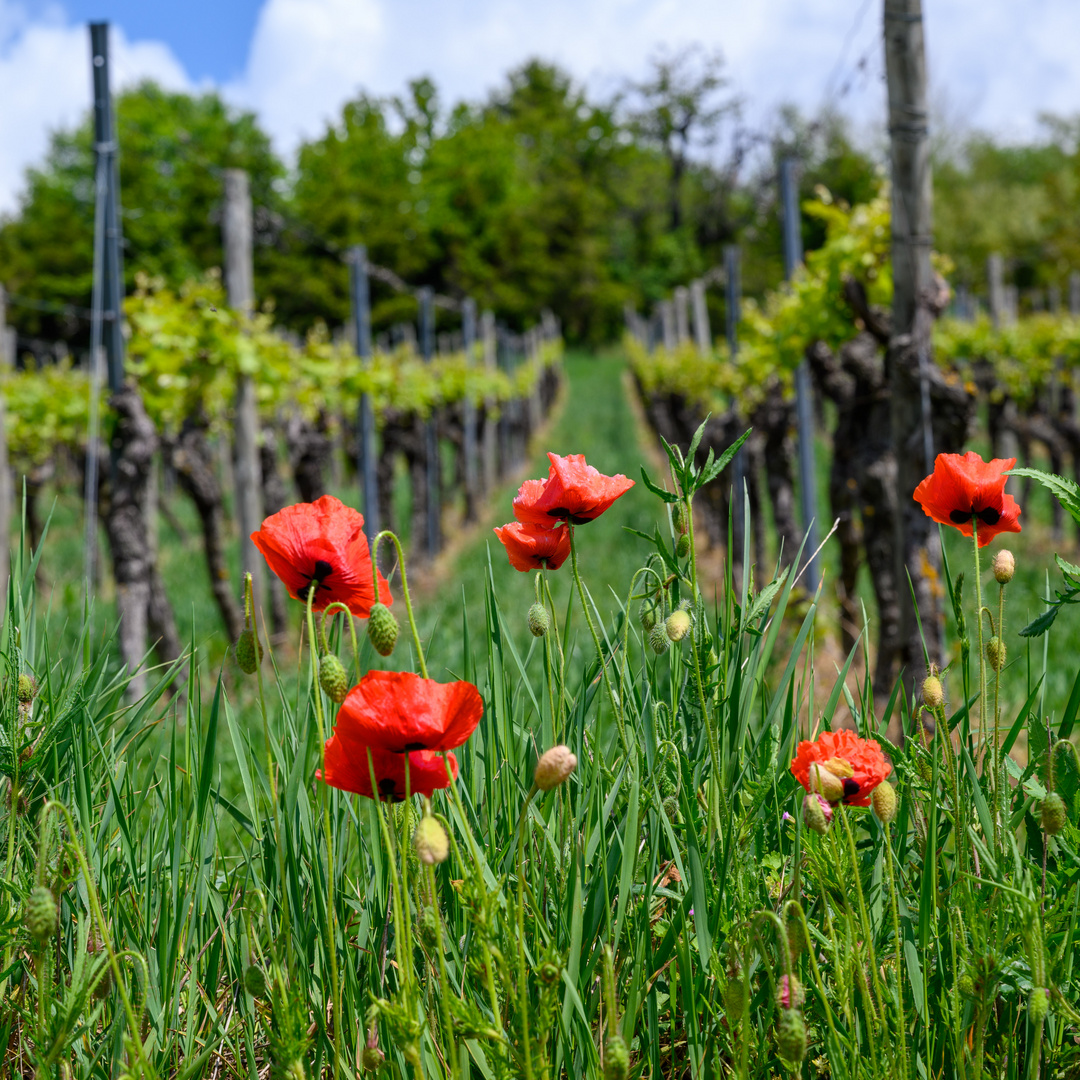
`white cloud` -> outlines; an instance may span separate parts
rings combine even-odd
[[[256,111],[281,150],[291,151],[302,138],[315,136],[339,113],[341,105],[372,79],[377,58],[383,50],[383,12],[378,0],[267,0],[259,15],[245,73],[236,83],[224,88],[227,97]]]
[[[50,131],[75,124],[92,105],[89,33],[85,25],[70,25],[58,9],[49,9],[43,18],[31,22],[22,6],[7,0],[0,0],[0,143],[6,150],[0,157],[0,213],[15,210],[26,167],[41,160],[47,148]],[[110,45],[111,73],[114,90],[149,77],[172,89],[190,89],[190,80],[166,44],[155,42],[129,42],[120,28],[113,28]]]

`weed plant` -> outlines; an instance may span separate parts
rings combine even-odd
[[[138,702],[86,632],[76,649],[54,654],[35,597],[35,557],[15,558],[2,631],[3,878],[0,893],[0,1046],[7,1075],[43,1078],[378,1076],[459,1080],[771,1077],[1064,1077],[1080,1075],[1077,818],[1080,771],[1071,738],[1080,708],[1080,672],[1066,700],[1043,699],[1044,674],[986,647],[1001,631],[1009,585],[951,560],[945,573],[961,660],[908,697],[899,683],[886,702],[853,676],[854,652],[837,671],[814,670],[814,602],[793,619],[794,576],[749,575],[706,600],[698,581],[692,502],[725,459],[700,469],[670,449],[670,476],[648,482],[660,510],[649,556],[613,603],[589,593],[589,570],[607,557],[576,524],[573,562],[533,578],[533,598],[546,609],[546,633],[529,635],[525,608],[504,609],[488,572],[479,635],[463,615],[461,676],[479,687],[485,708],[478,729],[456,753],[461,773],[447,790],[386,804],[335,790],[315,779],[337,707],[321,686],[316,654],[297,679],[282,677],[258,624],[247,657],[262,709],[259,726],[242,726],[222,680],[204,696],[197,652]],[[799,742],[843,724],[887,751],[892,770],[872,810],[838,803],[819,817],[790,770]],[[334,616],[329,641],[355,682],[371,663],[372,646],[352,647],[347,617]],[[1001,682],[1023,683],[1022,708],[997,716]],[[551,603],[553,574],[574,577],[570,602]],[[907,736],[899,746],[884,737],[894,715]],[[1009,756],[1021,734],[1029,745],[1025,767]],[[309,610],[304,643],[321,633]]]

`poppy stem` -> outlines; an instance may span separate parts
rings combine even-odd
[[[908,1058],[906,1039],[906,1023],[903,1004],[902,975],[904,968],[902,952],[903,942],[900,931],[894,864],[895,857],[891,841],[890,823],[885,822],[884,826],[887,870],[888,874],[890,906],[896,954],[897,1001],[898,1021],[897,1031],[900,1041],[901,1077],[909,1077]]]
[[[558,699],[558,732],[555,736],[555,742],[560,743],[565,723],[565,657],[562,638],[560,634],[556,607],[545,570],[543,574],[543,586],[551,616],[551,633],[545,636],[554,640],[558,659],[557,677]]]
[[[578,591],[583,611],[595,645],[600,672],[609,696],[617,721],[620,738],[625,752],[629,755],[629,745],[625,729],[625,722],[622,712],[620,701],[611,683],[598,632],[588,602],[578,568],[575,528],[572,523],[568,523],[570,539],[572,572]]]
[[[334,854],[329,802],[329,786],[325,783],[326,772],[325,729],[319,673],[318,649],[313,609],[314,589],[309,589],[306,606],[306,618],[313,675],[313,687],[323,782],[320,793],[327,850],[326,917],[326,937],[330,965],[334,1036],[327,1032],[334,1056],[333,1073],[336,1080],[340,1076],[339,1029],[342,1023],[341,1001],[336,948],[336,939],[334,913]]]
[[[977,612],[979,663],[979,721],[980,739],[984,756],[987,742],[987,718],[986,699],[987,695],[985,646],[982,615],[984,606],[982,590],[980,556],[978,536],[978,517],[972,517],[972,533],[974,552],[975,581]],[[998,852],[999,836],[997,739],[991,741],[991,784],[994,802],[993,825],[994,851]]]
[[[518,900],[516,913],[517,919],[517,946],[519,1007],[521,1015],[521,1041],[525,1080],[532,1080],[531,1043],[529,1025],[529,1005],[526,969],[524,923],[524,843],[528,809],[538,789],[534,782],[522,808],[519,820],[517,851],[517,872]]]
[[[357,636],[355,628],[355,621],[347,605],[341,602],[335,602],[327,606],[323,613],[324,619],[337,609],[345,613],[351,640],[351,646],[356,674],[359,678],[360,670],[359,649]],[[324,639],[324,650],[325,648],[325,637]]]
[[[421,642],[416,623],[407,582],[404,554],[399,540],[395,533],[390,530],[383,530],[372,541],[371,557],[376,598],[378,594],[378,572],[377,551],[380,541],[387,537],[392,541],[396,550],[401,574],[402,594],[417,656],[421,676],[428,679],[428,672]]]

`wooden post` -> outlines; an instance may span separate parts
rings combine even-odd
[[[730,360],[734,362],[738,353],[738,329],[741,318],[741,287],[740,248],[736,245],[727,245],[724,249],[725,281],[725,321],[726,339]],[[747,454],[746,448],[740,448],[733,461],[733,519],[732,540],[734,551],[729,553],[729,560],[733,566],[738,565],[745,572],[742,562],[746,524],[745,519],[746,464]],[[704,304],[704,292],[702,288],[702,301]]]
[[[808,363],[803,359],[796,370],[795,381],[799,452],[800,500],[805,536],[804,556],[807,560],[805,588],[812,594],[817,590],[819,579],[818,560],[815,554],[817,543],[816,514],[816,486],[814,440],[813,406]],[[790,157],[782,161],[780,170],[783,217],[785,276],[790,281],[802,261],[801,220],[796,179],[796,162]]]
[[[673,300],[664,300],[659,305],[663,345],[667,351],[674,351],[677,345],[676,321]]]
[[[894,288],[891,335],[886,361],[898,506],[894,531],[895,575],[900,613],[900,660],[909,687],[925,668],[923,643],[931,662],[941,663],[943,626],[940,596],[940,554],[937,529],[910,495],[927,471],[926,450],[932,448],[930,400],[933,276],[930,258],[932,239],[932,185],[922,0],[884,0],[884,28],[892,186],[891,211]]]
[[[675,321],[675,332],[677,344],[681,345],[690,339],[689,323],[689,294],[686,286],[679,286],[674,289],[673,298]]]
[[[370,394],[362,393],[359,404],[357,449],[359,474],[361,481],[365,532],[370,542],[380,530],[377,476],[377,459],[375,421]],[[369,366],[372,354],[371,339],[370,292],[367,265],[367,251],[364,245],[356,245],[351,250],[350,264],[351,276],[352,324],[356,352],[362,366]]]
[[[13,487],[8,456],[8,446],[6,430],[6,402],[4,393],[0,387],[0,585],[3,589],[3,596],[0,600],[0,610],[5,606],[8,593],[7,585],[10,567],[11,526],[13,503]],[[10,332],[6,324],[6,292],[0,284],[0,383],[6,382],[7,374],[14,365],[13,328]]]
[[[466,395],[462,404],[463,440],[463,469],[465,493],[465,519],[470,522],[476,519],[479,498],[477,439],[477,415],[476,404],[468,392],[468,376],[466,382]],[[474,365],[477,327],[476,302],[471,298],[465,298],[462,307],[462,341],[467,369]]]
[[[441,499],[440,484],[441,464],[439,455],[438,422],[437,415],[434,411],[425,424],[425,449],[427,478],[426,551],[429,558],[434,558],[440,550],[440,513]],[[435,320],[433,290],[428,285],[419,289],[420,325],[420,340],[421,356],[425,363],[430,363],[434,356]]]
[[[497,426],[493,419],[495,399],[489,396],[485,401],[485,420],[482,441],[482,471],[484,490],[491,493],[497,482]],[[497,353],[495,319],[493,311],[485,310],[481,318],[481,343],[484,368],[489,372],[497,370]]]
[[[988,307],[991,319],[995,328],[1003,325],[1005,318],[1005,303],[1003,273],[1003,257],[998,253],[991,253],[987,259]]]
[[[691,303],[693,315],[694,337],[698,352],[706,356],[711,350],[712,346],[711,331],[706,300],[705,284],[701,279],[697,279],[691,283],[690,289]]]
[[[256,389],[252,375],[241,373],[237,375],[235,413],[235,497],[240,536],[241,568],[244,573],[251,573],[257,608],[261,613],[263,575],[262,559],[250,537],[261,525],[261,476],[258,446],[258,422]],[[230,307],[245,315],[251,315],[254,305],[252,237],[252,211],[248,173],[240,169],[226,169],[225,174],[223,233],[226,293]]]
[[[1076,271],[1072,271],[1069,275],[1068,282],[1068,309],[1070,314],[1074,316],[1080,315],[1080,272]]]

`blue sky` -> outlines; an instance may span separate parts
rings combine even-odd
[[[399,92],[410,78],[430,74],[448,102],[485,97],[510,68],[533,56],[556,61],[597,94],[610,94],[645,71],[658,46],[678,47],[694,42],[723,51],[732,87],[745,98],[752,122],[764,124],[785,101],[812,112],[828,101],[851,114],[868,138],[884,142],[881,24],[882,0],[215,0],[0,0],[0,214],[16,209],[26,167],[42,157],[50,130],[76,123],[91,102],[86,21],[106,18],[113,26],[114,87],[149,77],[174,90],[218,89],[232,104],[253,110],[286,158],[304,138],[318,136],[360,89],[379,94]],[[977,126],[1014,139],[1035,133],[1038,113],[1080,114],[1080,0],[924,0],[935,126],[955,131]]]

